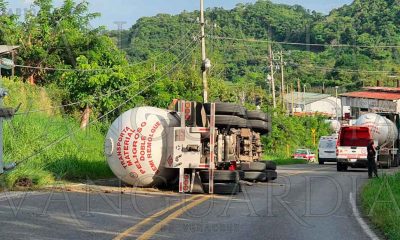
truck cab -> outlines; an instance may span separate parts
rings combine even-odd
[[[367,167],[367,161],[368,153],[367,148],[369,141],[373,138],[369,127],[351,126],[349,127],[342,127],[339,133],[337,144],[337,171],[346,171],[349,166],[355,168],[362,168]]]

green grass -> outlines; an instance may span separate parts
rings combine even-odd
[[[21,179],[27,178],[32,180],[35,186],[42,186],[47,184],[51,184],[55,180],[62,180],[95,179],[111,177],[112,174],[107,165],[103,152],[103,147],[104,135],[96,125],[85,131],[80,130],[78,125],[74,119],[67,119],[55,116],[51,117],[40,115],[30,115],[22,117],[16,117],[13,121],[5,123],[5,156],[6,162],[11,162],[24,160],[28,157],[33,156],[13,171],[6,175],[5,179],[7,187],[12,187]],[[59,143],[56,143],[65,136],[69,137]]]
[[[379,179],[372,179],[363,189],[361,199],[363,209],[365,214],[369,217],[373,224],[377,226],[385,235],[389,239],[400,239],[400,184],[400,173],[393,176],[384,176]]]
[[[305,164],[309,163],[305,160],[299,159],[288,158],[284,159],[285,158],[279,158],[281,159],[272,160],[278,164],[276,165],[288,165],[301,164]]]
[[[14,162],[18,162],[28,157],[33,156],[25,161],[14,170],[2,176],[2,187],[12,188],[22,180],[30,182],[33,188],[44,186],[59,180],[78,180],[108,178],[113,176],[106,162],[103,152],[104,135],[103,126],[99,125],[90,126],[86,131],[79,130],[79,121],[70,117],[63,117],[58,110],[50,110],[41,113],[37,113],[15,116],[13,120],[4,121],[4,151],[6,163]],[[58,105],[54,97],[49,97],[46,90],[42,88],[33,87],[23,83],[6,80],[4,85],[10,90],[10,96],[6,99],[5,104],[9,106],[15,106],[19,101],[23,103],[20,113],[30,109],[46,109]],[[67,135],[69,137],[57,143],[59,140]],[[52,90],[52,93],[57,92]]]
[[[286,165],[303,164],[307,164],[308,162],[306,160],[298,159],[289,158],[284,156],[271,156],[267,155],[263,158],[267,160],[273,161],[278,165]]]

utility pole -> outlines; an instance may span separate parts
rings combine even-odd
[[[294,114],[294,87],[292,82],[291,87],[291,91],[292,103],[291,107],[292,113],[293,116]]]
[[[272,93],[273,101],[273,107],[275,110],[277,106],[276,101],[276,91],[275,87],[274,72],[273,53],[272,49],[272,45],[270,43],[269,48],[269,60],[270,68],[271,74],[270,72],[271,80]]]
[[[339,109],[338,96],[338,91],[339,87],[337,85],[335,88],[336,104],[336,121],[339,122],[339,114],[338,107]]]
[[[206,44],[205,27],[204,6],[204,0],[200,0],[200,16],[201,34],[202,62],[202,71],[203,91],[203,101],[204,103],[208,103],[208,88],[207,73],[207,69],[211,66],[210,62],[207,58],[206,53]]]
[[[0,174],[2,174],[4,173],[4,169],[5,165],[4,166],[3,151],[3,119],[4,118],[0,117]],[[1,65],[0,67],[0,91],[3,92],[2,85],[2,80]],[[2,107],[3,103],[3,96],[0,96],[0,108]],[[4,92],[5,94],[5,91]]]
[[[282,105],[285,106],[285,97],[286,93],[285,88],[284,69],[284,67],[283,52],[281,49],[280,54],[280,60],[281,76],[281,91],[282,91],[281,95],[282,101]]]

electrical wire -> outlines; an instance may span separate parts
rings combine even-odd
[[[16,116],[21,115],[26,115],[30,113],[46,112],[47,111],[66,107],[75,106],[87,102],[85,101],[80,101],[72,103],[57,106],[49,108],[43,109],[38,109],[20,113],[15,114]],[[119,89],[103,94],[97,96],[93,96],[93,100],[98,100],[123,91],[133,86],[137,82],[130,84]],[[193,41],[183,49],[181,53],[183,53],[188,49],[198,42],[197,38],[196,40]],[[145,81],[156,75],[158,73],[153,73],[147,77],[141,80],[141,81]],[[167,65],[160,70],[162,71],[168,68],[168,64],[172,63],[174,61],[170,61],[172,62],[167,63]],[[180,57],[179,55],[178,58]]]
[[[149,85],[144,88],[139,92],[125,101],[120,104],[116,107],[98,118],[90,122],[88,125],[89,126],[101,120],[115,111],[128,103],[133,99],[148,89],[153,86],[170,73],[183,62],[189,57],[192,56],[193,53],[196,48],[193,48],[189,54],[188,54],[172,67],[169,72],[165,73]],[[41,149],[33,154],[16,162],[16,166],[18,166],[27,161],[43,153],[52,147],[57,145],[74,134],[81,129],[77,129],[77,130],[69,132],[60,138],[54,141],[45,147]]]
[[[233,37],[213,36],[208,35],[208,37],[217,40],[229,40],[234,41],[255,42],[266,43],[275,44],[288,45],[301,46],[305,46],[326,47],[347,48],[400,48],[400,45],[359,45],[339,44],[326,44],[306,43],[289,42],[281,41],[275,41],[259,39],[234,38]]]

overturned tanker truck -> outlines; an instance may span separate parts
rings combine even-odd
[[[262,147],[261,136],[268,134],[271,130],[271,120],[270,116],[260,111],[248,111],[242,106],[230,103],[211,103],[205,104],[177,100],[171,105],[170,110],[166,110],[152,107],[138,107],[124,113],[112,124],[107,135],[105,143],[105,152],[109,166],[116,176],[126,183],[138,187],[151,187],[160,185],[177,186],[180,193],[201,193],[236,194],[240,189],[239,180],[254,181],[271,181],[277,179],[276,165],[272,162],[262,161]]]

